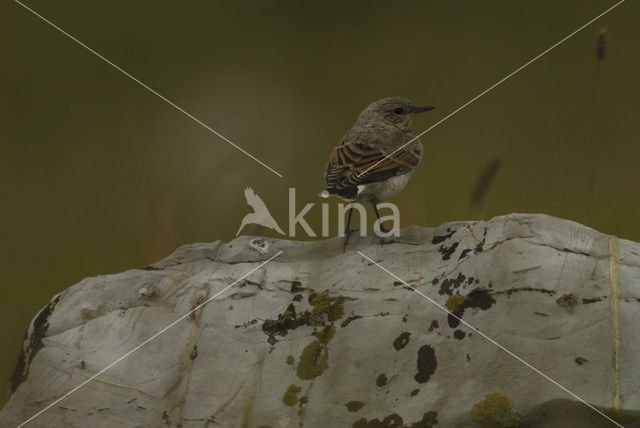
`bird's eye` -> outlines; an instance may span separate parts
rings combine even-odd
[[[403,113],[404,111],[401,107],[397,107],[393,109],[393,111],[394,113],[399,115]]]

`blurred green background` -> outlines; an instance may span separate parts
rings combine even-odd
[[[249,212],[242,189],[251,185],[286,230],[289,187],[296,187],[298,206],[319,201],[328,154],[367,104],[385,96],[401,96],[438,107],[414,121],[414,129],[420,132],[615,3],[607,0],[527,1],[283,2],[35,1],[26,4],[283,174],[282,180],[13,2],[0,4],[2,78],[0,82],[0,233],[0,279],[4,296],[0,302],[0,382],[8,382],[28,323],[52,296],[85,277],[118,272],[159,260],[184,243],[232,239],[244,215]],[[404,192],[393,201],[401,208],[403,225],[435,226],[447,221],[485,218],[513,212],[540,212],[581,222],[609,234],[640,241],[638,113],[640,109],[639,3],[628,1],[423,137],[426,157]],[[471,207],[471,194],[487,165],[499,158],[500,168],[482,191],[482,200]],[[596,60],[596,35],[606,26],[608,57]],[[320,210],[317,205],[307,219],[320,232]]]

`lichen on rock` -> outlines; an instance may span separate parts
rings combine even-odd
[[[514,405],[513,401],[508,395],[498,392],[487,393],[484,398],[473,405],[470,411],[471,418],[483,428],[515,428],[520,426],[521,416],[513,409]]]

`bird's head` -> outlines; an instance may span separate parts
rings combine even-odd
[[[435,109],[431,106],[418,106],[411,101],[403,98],[395,97],[389,97],[374,102],[365,109],[361,114],[359,120],[370,121],[382,121],[397,127],[403,130],[409,130],[411,126],[412,121],[416,114]]]

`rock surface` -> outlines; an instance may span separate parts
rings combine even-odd
[[[638,426],[640,403],[640,322],[640,244],[605,235],[576,223],[546,216],[513,214],[482,222],[454,222],[435,228],[408,227],[394,243],[382,245],[373,237],[354,239],[343,254],[341,238],[305,243],[243,236],[230,243],[195,244],[179,248],[172,256],[150,267],[84,280],[56,296],[34,319],[23,345],[23,352],[12,381],[10,400],[0,413],[1,426],[16,426],[280,251],[278,256],[33,420],[25,426],[84,427],[413,427],[606,427],[614,424],[435,305],[432,299],[625,427]],[[372,263],[355,250],[380,263],[401,281]]]

